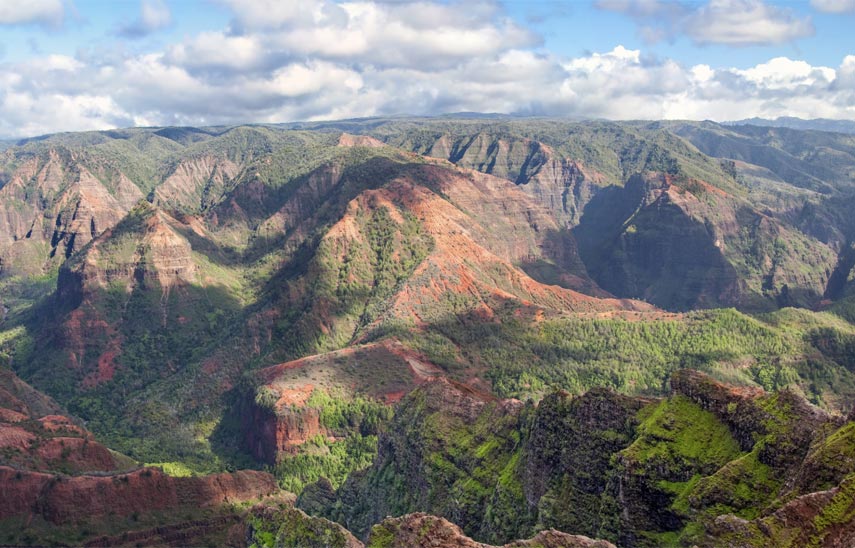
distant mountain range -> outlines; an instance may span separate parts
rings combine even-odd
[[[765,127],[781,127],[804,130],[811,130],[855,134],[855,121],[849,120],[823,119],[809,119],[809,120],[793,117],[780,117],[773,120],[760,118],[755,118],[757,117],[736,121],[725,122],[721,125],[729,126],[744,125],[751,125]]]
[[[855,421],[848,420],[855,392],[855,140],[850,135],[788,128],[675,121],[620,122],[464,115],[435,118],[396,117],[279,125],[141,128],[46,135],[0,149],[0,492],[0,545],[99,544],[322,546],[367,546],[480,546],[533,538],[515,546],[787,546],[851,546],[855,537]],[[244,502],[273,494],[271,505],[253,509]],[[427,511],[460,526],[421,514],[390,521],[383,518]]]

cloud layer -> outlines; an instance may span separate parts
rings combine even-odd
[[[640,34],[649,42],[657,42],[664,39],[673,39],[679,35],[685,35],[698,45],[719,44],[738,47],[761,45],[773,45],[791,42],[815,34],[815,29],[810,17],[797,17],[791,10],[766,4],[761,0],[710,0],[708,4],[699,5],[663,0],[597,0],[596,5],[602,9],[625,14],[635,19],[639,26]],[[816,7],[823,11],[833,11],[841,4],[855,2],[855,0],[813,0]]]
[[[541,50],[539,36],[509,20],[495,4],[467,2],[465,11],[460,5],[428,2],[416,4],[357,2],[341,4],[317,0],[291,2],[220,0],[233,9],[234,18],[228,29],[197,34],[152,54],[49,56],[24,64],[0,64],[0,136],[30,136],[54,131],[94,129],[136,125],[185,125],[325,119],[398,114],[426,115],[462,111],[476,111],[619,119],[644,118],[736,119],[754,116],[829,117],[855,119],[855,55],[846,56],[837,67],[817,67],[781,56],[746,70],[681,65],[674,61],[654,59],[621,46],[575,58],[562,58]],[[702,32],[740,42],[746,38],[737,25],[725,32],[712,25]],[[636,3],[635,10],[660,9],[654,0],[646,8]],[[777,33],[772,25],[761,32]]]
[[[65,16],[65,12],[62,0],[9,0],[0,2],[0,25],[37,24],[52,26],[57,26],[61,24]]]

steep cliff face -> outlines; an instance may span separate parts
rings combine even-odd
[[[64,266],[63,281],[78,280],[83,286],[79,288],[65,287],[61,282],[58,287],[59,295],[78,293],[91,295],[114,284],[130,292],[137,285],[157,285],[166,288],[177,283],[193,283],[197,281],[195,276],[197,268],[193,261],[191,244],[180,231],[190,229],[164,212],[142,202],[124,219],[121,225],[110,231],[94,242],[86,252]]]
[[[378,457],[372,467],[353,476],[336,494],[337,502],[325,506],[328,517],[349,525],[361,537],[383,514],[402,515],[415,510],[432,512],[456,523],[477,540],[502,543],[547,528],[608,539],[622,546],[759,545],[769,542],[797,546],[796,538],[829,546],[844,545],[853,539],[849,525],[850,479],[855,472],[850,457],[852,424],[826,414],[790,392],[766,393],[757,389],[728,386],[694,371],[680,371],[672,377],[673,395],[661,400],[632,398],[597,389],[576,398],[560,393],[550,395],[535,408],[515,402],[496,402],[446,381],[431,382],[403,399],[386,434],[381,435]]]
[[[358,158],[357,165],[325,166],[309,174],[259,229],[273,234],[284,227],[283,247],[288,255],[267,309],[256,317],[268,334],[256,344],[274,346],[280,333],[290,333],[283,341],[282,358],[310,355],[366,341],[389,324],[405,322],[420,327],[472,312],[487,320],[513,302],[539,309],[596,312],[618,310],[651,311],[646,304],[591,296],[569,288],[574,287],[603,296],[580,267],[570,234],[562,233],[546,211],[508,181],[433,161],[425,161],[395,152],[390,158],[357,146],[344,156],[349,163]],[[565,287],[545,284],[529,275],[527,265],[544,264]],[[240,184],[233,196],[249,191]],[[244,195],[242,210],[249,208]]]
[[[90,388],[111,380],[121,365],[125,327],[148,330],[157,326],[150,321],[165,323],[193,297],[183,288],[206,285],[204,277],[199,275],[199,266],[188,239],[181,233],[190,229],[163,212],[145,203],[136,207],[121,223],[92,242],[85,251],[64,264],[59,273],[56,296],[59,310],[65,313],[58,335],[55,349],[65,353],[69,361],[68,366],[84,387]],[[133,320],[127,316],[142,317],[144,304],[150,304],[154,316],[147,319],[145,325],[126,325]],[[121,310],[113,308],[117,299],[125,302],[125,319]],[[100,336],[92,337],[92,329],[100,331]]]
[[[210,155],[205,155],[180,161],[157,187],[154,192],[154,203],[162,206],[194,212],[206,209],[217,202],[229,188],[240,171],[241,166],[227,158]]]
[[[837,486],[829,490],[812,493],[795,498],[767,515],[749,520],[730,515],[720,517],[708,527],[708,537],[699,542],[699,546],[710,547],[739,545],[748,547],[777,546],[788,548],[803,546],[819,546],[831,548],[843,548],[855,542],[855,522],[852,517],[855,512],[854,476],[851,475]]]
[[[274,464],[285,455],[295,453],[299,447],[313,437],[326,434],[320,424],[320,410],[312,407],[293,408],[289,407],[272,410],[256,403],[254,398],[249,411],[242,418],[245,445],[258,461],[270,464]]]
[[[500,548],[495,546],[477,542],[466,536],[459,527],[442,518],[421,513],[415,513],[398,518],[388,518],[381,523],[373,527],[366,545],[368,548],[394,546],[421,548],[435,547],[446,548]],[[512,541],[501,548],[614,548],[614,545],[608,542],[577,535],[571,535],[554,530],[548,530],[537,533],[532,539]]]
[[[577,162],[560,157],[549,145],[531,139],[509,136],[498,136],[487,131],[471,135],[442,134],[434,143],[426,142],[423,147],[416,146],[416,151],[429,156],[446,159],[459,166],[490,174],[513,182],[536,201],[547,208],[562,227],[571,227],[577,224],[585,206],[600,185],[604,183],[605,177],[593,170],[588,170]]]
[[[18,274],[30,275],[43,273],[78,251],[94,238],[116,225],[143,195],[139,188],[120,172],[103,173],[93,172],[78,153],[57,147],[46,150],[32,157],[23,156],[17,160],[17,167],[8,175],[9,180],[0,190],[0,261],[3,275]]]
[[[474,122],[454,124],[426,121],[365,128],[389,143],[510,180],[549,211],[562,228],[570,228],[579,242],[585,268],[601,287],[618,296],[644,299],[661,307],[681,310],[701,307],[738,306],[748,309],[815,305],[821,300],[849,229],[826,196],[802,188],[818,189],[825,194],[849,187],[845,181],[847,144],[830,139],[813,138],[818,149],[839,152],[829,166],[800,152],[788,141],[797,139],[795,135],[739,135],[740,130],[725,130],[713,124],[649,124],[619,125],[596,123],[570,124],[509,121],[494,124]],[[769,168],[768,173],[757,175],[758,166],[733,162],[746,158]],[[687,137],[710,157],[703,155],[668,130]],[[644,179],[643,189],[631,188]]]
[[[511,538],[519,528],[519,522],[527,520],[520,489],[516,479],[519,457],[513,458],[514,449],[520,441],[518,422],[522,403],[513,401],[502,402],[464,386],[443,379],[429,383],[405,397],[399,405],[388,434],[381,435],[377,458],[373,466],[364,472],[352,474],[339,491],[340,510],[332,510],[331,518],[347,525],[357,535],[364,538],[371,526],[389,515],[401,515],[418,510],[431,512],[460,524],[470,534],[480,533],[481,538]]]
[[[580,252],[588,270],[601,286],[615,294],[642,298],[665,308],[676,309],[706,308],[725,305],[752,308],[799,305],[812,306],[821,300],[838,258],[833,249],[754,209],[745,201],[700,181],[659,174],[632,177],[624,188],[601,194],[590,203],[583,221],[574,231],[580,245]]]
[[[0,279],[0,361],[53,395],[113,446],[141,460],[223,468],[240,442],[296,492],[323,475],[300,499],[313,511],[345,521],[362,537],[386,515],[428,510],[459,524],[474,540],[499,544],[531,536],[544,527],[640,546],[716,541],[716,524],[744,520],[750,534],[789,503],[825,508],[828,496],[813,493],[846,493],[851,472],[851,424],[809,406],[798,392],[829,409],[847,409],[855,386],[855,330],[837,315],[784,309],[756,319],[733,310],[675,312],[724,305],[766,310],[784,305],[814,306],[820,298],[831,311],[851,319],[846,294],[852,288],[846,182],[839,178],[842,163],[799,180],[799,190],[762,158],[709,158],[666,129],[668,125],[513,121],[458,124],[457,122],[372,121],[370,135],[296,131],[284,127],[140,130],[52,138],[2,153],[1,267],[59,273],[56,296],[27,309],[23,301],[7,302],[7,287],[35,298],[53,281]],[[31,391],[0,384],[0,464],[56,475],[124,470],[127,462],[57,418],[60,410]],[[694,367],[771,389],[791,384],[793,393],[728,387],[685,371],[673,376],[671,394],[663,401],[617,394],[667,395],[667,376],[678,367]],[[546,397],[537,407],[493,396]],[[802,157],[793,169],[817,165]],[[229,407],[240,391],[244,406]]]
[[[315,391],[332,392],[339,398],[351,398],[357,395],[367,395],[379,402],[394,403],[415,387],[442,374],[442,370],[427,361],[417,353],[396,341],[386,340],[381,342],[361,345],[297,360],[269,367],[257,372],[258,386],[246,393],[242,407],[242,434],[245,446],[258,460],[272,464],[297,452],[300,446],[318,435],[337,437],[347,432],[333,432],[321,423],[322,406],[313,405],[309,400]]]
[[[0,515],[3,519],[23,517],[39,517],[56,526],[87,522],[98,525],[113,519],[154,512],[214,507],[228,503],[237,503],[260,498],[277,492],[278,488],[272,476],[263,472],[246,471],[195,478],[173,478],[156,469],[147,468],[124,474],[101,476],[58,476],[36,472],[24,472],[0,466],[0,479],[5,489]]]
[[[237,545],[242,545],[244,519],[231,505],[280,493],[278,486],[270,474],[252,471],[196,477],[169,477],[157,468],[141,468],[132,460],[103,446],[88,431],[60,412],[57,405],[6,371],[0,378],[0,489],[4,493],[0,500],[0,533],[6,543],[32,545],[51,545],[72,539],[79,545],[181,545],[210,542],[221,544],[230,529],[240,528]],[[99,537],[103,532],[126,531],[121,535]]]
[[[551,528],[594,536],[611,528],[613,518],[601,509],[611,503],[607,491],[613,456],[630,445],[635,437],[638,424],[637,413],[647,403],[643,400],[619,395],[607,390],[595,389],[576,399],[561,391],[546,397],[540,403],[532,421],[521,468],[521,479],[526,501],[537,518],[535,529]]]

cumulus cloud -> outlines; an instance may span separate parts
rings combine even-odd
[[[657,0],[599,0],[596,5],[602,9],[626,14],[638,21],[640,34],[649,42],[656,42],[683,34],[697,44],[722,44],[732,46],[772,45],[790,42],[815,35],[815,28],[810,17],[798,17],[791,10],[766,4],[761,0],[712,0],[701,6]],[[834,0],[814,0],[819,2],[830,3]],[[840,0],[847,2],[855,0]]]
[[[140,14],[138,19],[131,23],[121,25],[116,33],[123,37],[133,39],[141,38],[169,26],[172,21],[172,16],[169,8],[163,0],[141,0]]]
[[[78,130],[137,125],[195,125],[330,119],[395,114],[427,115],[461,111],[478,111],[618,119],[639,118],[739,119],[755,116],[782,116],[855,118],[855,55],[846,56],[837,67],[814,66],[802,60],[778,57],[748,68],[688,66],[622,46],[565,59],[531,46],[539,41],[503,18],[502,11],[491,4],[480,4],[463,25],[449,13],[449,4],[429,4],[420,19],[412,5],[356,3],[338,5],[339,12],[323,1],[305,2],[309,11],[289,10],[290,3],[272,3],[268,21],[251,11],[237,12],[230,28],[197,34],[152,53],[130,54],[120,50],[102,54],[46,55],[22,64],[0,64],[0,136],[26,136],[64,130]],[[458,44],[467,54],[462,55],[448,44]],[[469,32],[479,36],[467,43]],[[259,0],[246,6],[267,5]]]
[[[51,26],[60,26],[65,16],[62,0],[27,0],[25,1],[8,1],[0,2],[0,25],[33,24],[39,24]]]
[[[758,0],[712,0],[708,5],[701,8],[692,14],[685,23],[685,32],[697,43],[714,43],[738,46],[785,43],[815,34],[815,29],[810,18],[798,18],[789,10],[767,5]]]
[[[832,13],[846,13],[855,11],[855,0],[811,0],[811,5],[816,9],[823,12]]]
[[[285,57],[300,58],[308,57],[386,67],[447,67],[470,57],[496,54],[507,49],[539,45],[540,37],[504,16],[496,4],[489,2],[420,2],[390,3],[359,1],[339,4],[329,0],[296,0],[288,3],[271,0],[219,0],[234,10],[235,16],[230,30],[233,35],[251,35],[261,41],[267,56],[275,60]],[[188,55],[196,55],[192,45],[188,45]]]

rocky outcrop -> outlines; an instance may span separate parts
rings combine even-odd
[[[188,521],[146,529],[130,531],[117,535],[98,537],[87,541],[82,545],[88,548],[102,548],[153,546],[166,546],[179,548],[189,546],[206,546],[215,545],[242,548],[246,545],[245,534],[244,516],[237,514],[227,514],[219,516]]]
[[[362,394],[388,404],[394,403],[417,386],[442,375],[442,370],[426,360],[416,352],[393,340],[386,340],[304,358],[268,367],[257,372],[258,386],[246,392],[241,407],[242,434],[245,447],[260,461],[272,464],[297,451],[302,444],[316,435],[333,436],[339,434],[330,431],[319,422],[322,409],[308,405],[308,400],[315,390]]]
[[[193,295],[188,295],[188,288],[206,286],[213,281],[204,276],[187,234],[199,227],[184,224],[144,201],[135,207],[119,224],[97,238],[83,251],[64,263],[59,271],[56,294],[56,310],[62,314],[60,326],[50,325],[50,332],[56,333],[54,349],[64,354],[69,368],[59,373],[73,376],[72,380],[86,390],[110,381],[122,367],[123,331],[134,330],[150,332],[165,327],[172,319],[173,327],[182,320],[176,310],[192,307]],[[128,302],[137,296],[137,306],[130,308],[128,316],[123,316],[127,310],[109,309],[112,295]],[[91,337],[93,331],[99,332],[103,336]],[[129,316],[137,321],[124,322]]]
[[[278,487],[272,475],[263,472],[247,471],[201,477],[179,478],[168,476],[158,469],[146,468],[123,474],[99,476],[88,475],[66,476],[16,470],[8,467],[0,467],[0,483],[5,491],[0,504],[0,519],[15,517],[38,516],[55,525],[72,524],[85,521],[97,522],[118,517],[126,517],[136,513],[176,510],[180,508],[202,508],[257,499],[278,492]]]
[[[290,548],[364,548],[363,544],[356,539],[352,534],[341,526],[326,519],[307,515],[300,510],[286,505],[260,505],[250,512],[246,534],[247,544],[267,548],[277,547]]]
[[[242,167],[227,158],[220,157],[213,155],[204,155],[180,161],[172,170],[170,174],[158,185],[154,192],[154,203],[166,207],[194,212],[203,210],[217,202],[228,189]]]
[[[703,547],[743,546],[748,547],[780,546],[784,547],[819,546],[827,548],[844,548],[855,544],[855,521],[852,517],[855,512],[855,476],[850,476],[838,486],[830,490],[812,493],[795,498],[770,514],[750,521],[732,515],[720,516],[707,526],[707,536],[698,544]]]
[[[681,310],[722,306],[739,306],[745,308],[774,308],[778,306],[812,306],[820,301],[837,260],[836,253],[829,247],[759,211],[743,200],[701,180],[658,173],[632,175],[623,188],[600,193],[589,203],[582,221],[573,231],[579,243],[581,256],[591,275],[603,288],[616,295],[645,299],[664,308]]]
[[[243,414],[242,420],[245,446],[258,461],[269,464],[274,464],[288,455],[295,453],[300,446],[313,437],[325,433],[320,424],[320,410],[312,407],[272,409],[258,403],[253,396],[248,404],[249,410]]]
[[[719,382],[700,372],[683,369],[673,373],[670,380],[671,390],[675,393],[685,396],[704,409],[711,412],[728,425],[743,450],[750,450],[756,441],[756,434],[765,432],[765,423],[772,417],[755,404],[756,399],[764,394],[763,390],[757,387],[735,387]]]
[[[389,515],[399,515],[416,511],[428,511],[459,523],[469,534],[503,539],[529,520],[528,514],[520,511],[523,503],[515,475],[518,462],[511,457],[520,440],[514,434],[523,404],[513,400],[504,401],[443,378],[426,383],[403,398],[396,408],[395,418],[378,441],[378,454],[373,465],[365,471],[352,474],[338,492],[339,510],[332,509],[328,517],[347,525],[357,536],[364,538],[371,526]],[[506,476],[506,482],[495,483],[500,475]]]
[[[497,401],[465,387],[442,380],[427,383],[402,399],[387,432],[380,437],[378,457],[370,469],[353,474],[337,492],[323,483],[308,488],[298,503],[348,526],[361,537],[385,515],[397,516],[423,510],[457,523],[476,542],[501,543],[547,529],[604,538],[627,547],[671,545],[748,546],[778,545],[784,528],[822,527],[826,536],[846,539],[851,515],[847,511],[855,467],[851,458],[854,430],[787,391],[766,393],[758,389],[726,385],[696,371],[682,370],[672,376],[673,393],[666,399],[632,398],[597,388],[577,398],[560,392],[546,396],[537,407],[510,401]],[[464,542],[442,527],[437,533],[418,537],[443,542]],[[421,520],[415,528],[404,527],[405,536],[432,529],[432,524]],[[766,542],[727,544],[746,535],[755,535]],[[382,528],[375,527],[368,545],[376,538],[396,538]],[[420,544],[417,537],[406,536],[406,542]]]
[[[187,238],[180,233],[184,228],[181,223],[164,212],[146,203],[141,203],[117,227],[103,235],[81,256],[63,266],[57,291],[61,299],[65,298],[73,302],[73,296],[96,292],[112,284],[125,286],[129,292],[139,284],[168,288],[175,284],[197,283],[197,267],[192,256],[192,248]]]
[[[442,518],[422,513],[415,513],[397,518],[389,518],[373,528],[366,544],[367,548],[395,548],[399,547],[418,548],[572,548],[614,548],[613,544],[600,540],[594,540],[583,536],[571,535],[554,530],[541,531],[531,539],[514,541],[501,547],[477,542],[466,536],[459,527]]]
[[[0,465],[9,466],[21,471],[76,473],[85,472],[112,472],[127,468],[129,459],[108,449],[96,441],[91,434],[68,417],[63,415],[56,404],[21,381],[12,372],[4,371],[0,377]],[[42,415],[46,411],[51,414]]]
[[[637,412],[649,402],[642,399],[624,396],[605,389],[596,389],[576,398],[562,392],[551,394],[541,401],[534,415],[524,453],[524,463],[521,468],[522,484],[526,500],[538,518],[538,527],[547,527],[595,536],[610,518],[602,513],[609,481],[613,456],[630,445],[635,437],[638,423]]]
[[[475,170],[508,180],[519,186],[521,190],[547,209],[563,228],[568,228],[577,225],[587,203],[605,181],[605,176],[583,166],[580,162],[564,158],[557,154],[551,146],[531,139],[482,131],[474,134],[458,135],[451,133],[442,134],[434,141],[418,140],[410,146],[416,151],[431,156],[448,160],[459,166]],[[392,142],[399,144],[397,139],[392,138]]]
[[[387,145],[372,137],[364,135],[355,135],[347,133],[342,133],[338,141],[338,146],[343,147],[358,147],[379,148]]]
[[[62,147],[54,147],[42,151],[34,156],[20,154],[25,159],[9,177],[8,182],[0,188],[0,263],[4,273],[40,274],[51,264],[56,265],[79,250],[87,243],[118,223],[143,195],[139,188],[121,172],[99,172],[101,165],[81,152],[74,152]]]

